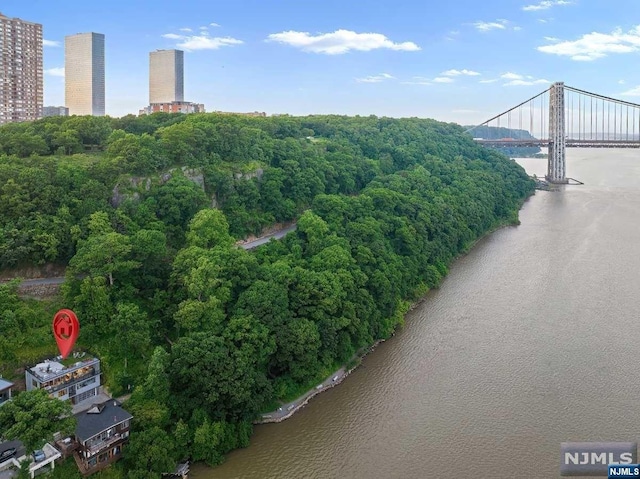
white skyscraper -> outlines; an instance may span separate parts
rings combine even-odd
[[[65,106],[69,108],[69,115],[86,115],[103,116],[105,112],[105,35],[91,32],[73,35],[65,37]]]
[[[0,13],[0,124],[11,122],[17,122],[35,120],[42,116],[43,98],[43,50],[42,25],[15,18],[9,18]]]
[[[178,102],[184,101],[184,52],[179,50],[158,50],[150,53],[149,60],[149,96],[150,104]]]

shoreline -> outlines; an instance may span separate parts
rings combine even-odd
[[[395,329],[389,338],[377,340],[360,355],[357,352],[351,360],[360,360],[348,370],[343,366],[327,378],[321,383],[322,387],[316,386],[294,400],[284,404],[282,407],[275,411],[262,414],[259,419],[252,421],[254,425],[268,424],[273,423],[279,423],[291,417],[309,403],[312,398],[319,394],[340,384],[350,374],[361,365],[362,360],[369,354],[373,352],[380,344],[395,336]],[[475,240],[462,252],[453,258],[451,264],[470,253],[477,243],[499,230],[511,226],[518,226],[520,223],[519,218],[517,223],[503,223],[497,225]],[[432,290],[428,290],[424,295],[412,302],[403,317],[416,308],[427,299],[428,293]],[[529,198],[528,196],[520,205],[520,209]],[[334,378],[339,377],[335,381],[330,378]],[[287,406],[286,410],[283,406]]]
[[[267,413],[261,415],[260,419],[253,421],[254,425],[275,423],[279,423],[291,417],[297,412],[309,403],[312,398],[338,385],[361,364],[362,359],[375,350],[377,346],[387,339],[379,339],[370,346],[360,355],[356,354],[351,360],[360,360],[348,370],[343,366],[328,377],[323,380],[321,389],[318,386],[309,390],[305,393],[294,400],[287,403],[277,410]],[[290,405],[285,409],[282,408],[287,405]],[[331,379],[337,377],[336,381]],[[394,331],[391,337],[395,335]]]

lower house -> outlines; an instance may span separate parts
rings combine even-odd
[[[11,399],[12,395],[12,388],[14,385],[13,383],[1,378],[0,379],[0,405],[1,405]]]
[[[133,416],[121,407],[120,403],[116,400],[111,400],[95,405],[89,409],[76,415],[77,423],[75,434],[75,440],[68,438],[58,442],[66,445],[65,449],[69,452],[73,451],[75,460],[82,474],[87,476],[103,469],[112,463],[120,459],[124,445],[128,442],[130,426],[130,422]]]
[[[38,454],[27,456],[25,447],[21,441],[16,440],[0,444],[0,471],[7,469],[12,469],[19,470],[23,462],[27,461],[29,464],[28,470],[29,476],[33,479],[36,475],[40,474],[42,469],[55,469],[55,461],[61,457],[60,452],[50,444],[46,443],[42,449],[38,451]],[[2,477],[14,477],[10,472],[9,475]]]

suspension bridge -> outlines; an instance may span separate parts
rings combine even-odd
[[[556,82],[543,92],[488,120],[467,130],[474,135],[475,142],[491,147],[548,147],[548,167],[546,179],[549,183],[562,184],[569,183],[566,174],[566,148],[640,148],[640,105],[566,86],[563,82]],[[486,129],[480,127],[495,127]]]

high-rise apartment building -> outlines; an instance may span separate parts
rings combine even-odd
[[[158,50],[150,53],[149,60],[149,98],[150,104],[161,103],[182,102],[184,99],[184,52],[179,50]]]
[[[43,53],[42,24],[27,22],[17,18],[8,18],[0,12],[0,124],[11,122],[35,120],[41,117],[43,102]]]
[[[103,116],[105,112],[105,36],[100,33],[82,33],[65,37],[65,106],[69,108],[69,115],[86,115]]]

